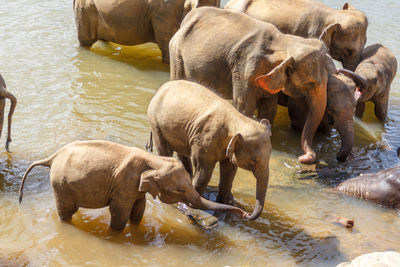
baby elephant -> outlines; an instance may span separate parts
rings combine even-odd
[[[25,179],[32,168],[39,165],[50,167],[50,179],[54,192],[59,218],[64,221],[69,220],[79,207],[88,208],[100,208],[109,206],[111,217],[110,227],[116,230],[123,230],[129,218],[134,222],[139,222],[143,215],[145,207],[145,193],[149,192],[154,198],[158,196],[161,201],[170,204],[182,201],[196,208],[227,211],[246,216],[245,212],[238,208],[209,201],[201,197],[192,186],[190,177],[179,160],[172,158],[156,156],[137,148],[129,147],[106,141],[77,141],[66,145],[60,149],[54,154],[46,159],[34,162],[29,167],[23,177],[20,189],[19,201],[22,202],[22,192]]]
[[[361,60],[354,72],[346,70],[340,70],[338,71],[352,78],[364,79],[367,85],[365,89],[358,89],[355,95],[357,101],[357,105],[355,115],[360,118],[362,117],[365,109],[365,102],[372,101],[375,106],[374,110],[377,118],[382,121],[386,121],[390,86],[397,72],[397,61],[393,53],[387,48],[380,44],[375,44],[364,49],[361,56]]]
[[[159,155],[171,156],[175,150],[190,174],[192,171],[191,158],[195,166],[194,186],[199,193],[203,192],[209,182],[216,163],[220,162],[220,174],[219,191],[217,201],[224,203],[232,203],[233,199],[231,192],[232,184],[237,168],[239,167],[252,171],[257,180],[256,191],[256,205],[252,214],[245,217],[253,221],[260,215],[263,209],[269,176],[269,162],[271,151],[270,137],[271,133],[269,122],[265,119],[259,122],[245,116],[235,109],[232,105],[203,86],[189,81],[178,80],[165,83],[157,92],[151,101],[148,108],[148,117],[157,150]]]
[[[12,118],[17,102],[17,100],[15,96],[7,90],[5,82],[1,74],[0,75],[0,138],[2,132],[4,117],[5,102],[5,98],[8,98],[11,102],[11,104],[8,116],[8,134],[5,147],[7,152],[9,152],[9,143],[12,141],[11,136],[11,130]]]

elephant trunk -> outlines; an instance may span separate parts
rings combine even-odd
[[[269,172],[267,169],[267,175],[265,176],[261,176],[255,175],[257,179],[256,192],[256,202],[255,207],[251,215],[250,214],[246,216],[246,219],[250,220],[254,220],[258,218],[261,214],[263,210],[265,199],[269,178]]]
[[[12,117],[17,103],[17,99],[14,95],[7,91],[3,92],[3,97],[10,99],[11,103],[10,109],[8,115],[8,132],[7,139],[5,147],[6,147],[6,151],[9,152],[9,144],[12,140],[11,137],[11,133]],[[2,98],[0,104],[0,136],[1,138],[2,127],[3,129],[4,114],[5,104],[5,100],[6,99]]]
[[[312,164],[316,159],[315,153],[312,147],[312,141],[315,133],[324,115],[326,107],[327,101],[327,75],[321,82],[320,86],[314,90],[314,91],[307,100],[309,108],[308,114],[302,134],[301,139],[301,145],[304,153],[305,154],[299,157],[299,162],[307,164]]]
[[[221,211],[228,212],[240,215],[240,216],[245,217],[247,216],[247,213],[241,209],[237,207],[232,206],[218,203],[210,201],[202,197],[197,193],[195,197],[190,200],[189,202],[193,208],[211,210]]]
[[[336,129],[339,133],[341,138],[341,147],[336,157],[338,161],[343,162],[346,160],[351,151],[354,144],[354,126],[353,117],[351,113],[345,113],[347,114],[341,116],[339,115],[334,117],[334,125]]]
[[[366,90],[367,86],[367,80],[362,76],[352,71],[345,69],[341,69],[337,71],[339,72],[337,73],[341,73],[346,76],[353,80],[356,84],[357,87],[362,91]]]

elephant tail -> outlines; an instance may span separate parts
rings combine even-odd
[[[148,143],[146,143],[145,147],[147,151],[153,152],[153,145],[152,130],[150,133],[150,137]]]
[[[21,205],[23,194],[23,188],[25,181],[26,178],[30,171],[36,166],[44,166],[51,167],[51,163],[55,155],[53,155],[48,158],[34,162],[29,166],[24,175],[22,179],[22,180],[19,191],[19,202]]]

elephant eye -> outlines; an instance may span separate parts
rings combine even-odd
[[[187,192],[183,189],[178,189],[176,190],[180,193],[184,193]]]

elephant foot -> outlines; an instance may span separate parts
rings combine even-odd
[[[315,153],[308,153],[303,155],[298,158],[299,162],[305,164],[313,164],[315,162],[316,158]]]
[[[228,193],[223,195],[219,194],[218,195],[216,201],[219,203],[230,205],[233,205],[234,198],[231,192]]]

